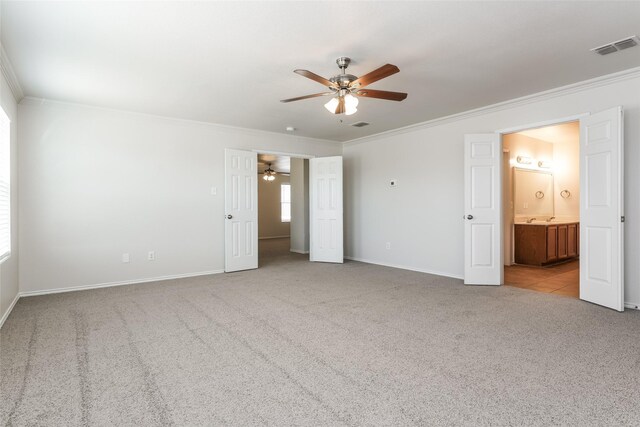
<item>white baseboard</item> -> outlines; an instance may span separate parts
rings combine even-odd
[[[407,266],[395,264],[380,262],[361,258],[346,256],[343,258],[350,260],[371,264],[379,265],[389,267],[418,272],[430,274],[452,278],[463,280],[463,276],[458,275],[439,271],[423,269]]]
[[[176,279],[185,278],[224,273],[224,270],[214,270],[203,272],[182,274],[140,279],[126,281],[110,282],[98,284],[84,285],[62,288],[51,289],[36,291],[31,291],[21,292],[19,296],[23,297],[43,295],[69,292],[86,290],[110,287],[130,285],[161,281]]]
[[[301,254],[309,254],[309,251],[307,251],[296,249],[290,249],[290,252]]]
[[[0,327],[1,329],[3,325],[6,320],[9,316],[17,302],[20,298],[22,294],[18,293],[6,311],[2,316],[0,319]]]
[[[290,235],[285,235],[283,236],[275,236],[263,237],[259,237],[259,240],[278,239],[285,238],[290,238]]]
[[[37,291],[28,291],[19,293],[14,299],[7,310],[0,319],[0,328],[1,328],[20,298],[25,297],[61,293],[78,291],[110,287],[131,285],[191,277],[224,273],[224,270],[213,270],[211,271],[174,275],[125,281],[102,283],[103,284],[86,285]],[[448,273],[439,272],[431,270],[421,269],[394,264],[377,262],[360,258],[345,256],[344,258],[350,260],[371,264],[430,274],[459,279],[464,279],[461,276]],[[640,304],[625,302],[624,307],[630,309],[640,310]],[[291,250],[291,252],[308,254],[308,251],[303,251]]]

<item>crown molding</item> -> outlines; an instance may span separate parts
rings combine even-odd
[[[451,115],[438,118],[379,133],[346,141],[342,145],[346,147],[360,144],[376,140],[385,137],[393,136],[450,123],[482,115],[496,112],[533,103],[547,100],[615,83],[640,77],[640,67],[635,67],[630,69],[563,86],[521,97]]]
[[[261,136],[269,135],[284,139],[302,141],[323,146],[330,145],[341,147],[342,143],[339,141],[315,138],[303,136],[282,133],[258,129],[227,125],[218,123],[195,120],[129,110],[65,101],[29,96],[27,96],[21,99],[20,105],[25,106],[51,106],[63,108],[80,108],[98,110],[112,113],[134,115],[145,117],[158,120],[166,120],[186,124],[207,127],[212,127],[222,131],[237,133],[242,133],[246,135]]]
[[[0,45],[0,67],[2,74],[5,78],[17,103],[19,103],[24,97],[24,93],[5,50],[4,51],[4,46]]]

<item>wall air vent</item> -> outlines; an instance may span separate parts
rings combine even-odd
[[[629,48],[638,45],[638,37],[634,35],[635,36],[630,37],[608,44],[591,49],[594,52],[600,55],[605,55]]]
[[[360,122],[358,122],[351,124],[351,126],[360,128],[363,127],[370,125],[370,123],[362,121]]]

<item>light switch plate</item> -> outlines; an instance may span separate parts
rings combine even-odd
[[[217,187],[213,186],[212,185],[210,192],[211,195],[213,196],[217,195]]]

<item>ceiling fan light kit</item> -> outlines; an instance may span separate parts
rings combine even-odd
[[[337,97],[333,98],[323,106],[330,112],[334,114],[339,114],[343,113],[347,115],[351,115],[357,112],[358,99],[350,93],[341,94]]]
[[[271,167],[271,163],[269,163],[268,166],[268,168],[264,171],[263,178],[265,181],[270,182],[275,180],[275,177],[276,173]]]
[[[333,114],[340,114],[351,115],[357,112],[357,107],[359,102],[358,96],[388,100],[399,101],[406,99],[407,95],[406,93],[375,90],[361,90],[366,86],[377,81],[399,72],[399,68],[391,64],[387,64],[359,78],[350,74],[346,74],[346,69],[351,61],[349,57],[339,57],[336,62],[341,70],[341,73],[328,79],[322,77],[307,70],[296,69],[294,72],[322,84],[330,89],[331,91],[282,100],[283,103],[323,96],[333,95],[334,97],[324,105],[327,110]]]

